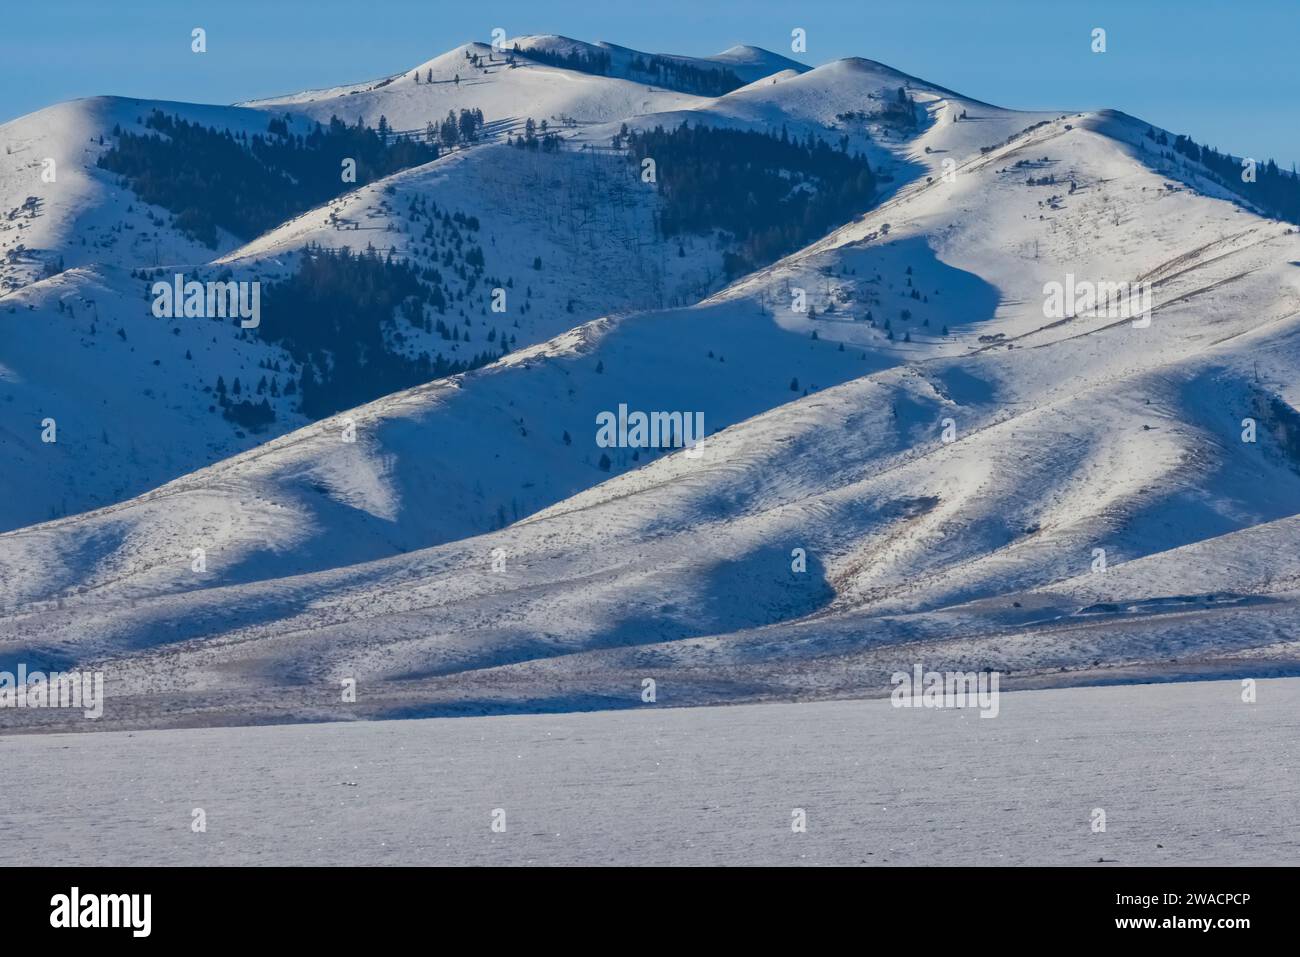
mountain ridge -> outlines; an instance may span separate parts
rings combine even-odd
[[[654,92],[654,111],[640,112],[629,81],[546,64],[493,64],[473,80],[504,105],[484,140],[357,188],[199,266],[273,279],[362,223],[401,252],[462,244],[420,239],[421,203],[476,219],[478,243],[527,289],[539,315],[514,320],[522,344],[483,367],[397,391],[311,423],[283,416],[274,435],[245,437],[134,496],[0,534],[0,658],[104,664],[113,695],[146,727],[159,701],[218,723],[239,712],[274,721],[343,716],[330,696],[341,679],[354,676],[383,699],[367,715],[606,707],[650,669],[687,704],[873,695],[900,660],[1005,669],[1034,687],[1090,680],[1154,680],[1238,661],[1294,670],[1297,569],[1250,560],[1263,543],[1276,555],[1296,533],[1295,363],[1300,357],[1300,235],[1189,155],[1170,150],[1168,133],[1119,112],[1023,113],[985,105],[865,59],[852,58],[796,72],[776,71],[716,97]],[[637,237],[655,236],[663,191],[623,185],[626,218],[564,245],[556,201],[601,211],[627,161],[607,151],[622,127],[675,129],[684,122],[724,131],[825,139],[867,156],[881,183],[874,203],[811,242],[729,282],[676,273],[681,303],[655,302],[656,284],[635,282]],[[36,282],[1,298],[0,362],[35,383],[41,356],[69,348],[17,324],[17,307],[68,332],[62,304],[94,296],[127,333],[113,355],[126,373],[135,341],[170,341],[138,316],[141,278],[98,265]],[[596,446],[596,417],[619,407],[703,413],[707,435],[699,454]],[[470,81],[425,83],[403,75],[364,93],[254,101],[268,120],[284,107],[300,125],[351,98],[347,122],[387,102],[398,125]],[[1149,323],[1100,312],[1048,316],[1046,287],[1075,276],[1084,281],[1149,283]],[[560,125],[554,156],[512,145],[533,114],[575,102],[589,93],[584,121]],[[272,344],[239,338],[218,346],[205,375],[231,361],[284,361]],[[635,50],[544,36],[520,39],[551,56]],[[717,236],[680,240],[687,271],[722,253]],[[59,489],[58,473],[31,468],[28,497]],[[480,43],[428,60],[450,75]],[[1245,418],[1258,425],[1257,441],[1239,439]],[[192,548],[205,549],[207,568],[191,569]],[[47,451],[27,440],[23,463]],[[163,444],[183,427],[157,424]],[[175,407],[178,423],[205,402]],[[518,109],[524,85],[543,91]],[[577,312],[560,304],[581,288]]]

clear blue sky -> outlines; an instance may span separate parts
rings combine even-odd
[[[1074,2],[1068,0],[619,0],[169,0],[9,0],[0,7],[0,122],[74,96],[109,94],[220,103],[362,80],[400,71],[468,39],[487,40],[498,25],[510,34],[557,33],[589,40],[602,39],[653,52],[709,54],[741,42],[789,54],[790,30],[798,25],[808,32],[808,52],[796,58],[814,65],[851,54],[871,58],[971,96],[1008,107],[1060,109],[1116,108],[1239,155],[1274,158],[1287,167],[1300,159],[1300,0]],[[209,52],[201,57],[189,52],[190,30],[197,25],[208,31]],[[1108,53],[1090,53],[1090,31],[1099,25],[1108,31]]]

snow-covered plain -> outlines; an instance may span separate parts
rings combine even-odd
[[[1245,704],[1236,681],[1003,693],[998,718],[987,720],[968,710],[895,709],[885,700],[676,709],[647,705],[625,712],[186,730],[0,737],[0,760],[23,775],[23,787],[6,787],[0,822],[0,846],[7,858],[82,865],[561,865],[1077,865],[1294,865],[1300,858],[1300,809],[1294,790],[1300,761],[1300,679],[1259,681],[1257,703]],[[795,808],[806,812],[806,833],[791,830]],[[495,810],[504,810],[505,832],[491,830]],[[1105,811],[1105,832],[1091,828],[1097,808]],[[196,808],[203,812],[207,831],[192,831]]]

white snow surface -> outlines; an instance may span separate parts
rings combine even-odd
[[[1259,681],[1257,704],[1243,704],[1237,681],[1018,692],[1001,696],[998,718],[982,720],[974,710],[895,709],[885,700],[686,709],[640,704],[635,711],[288,726],[0,737],[0,753],[8,767],[34,769],[27,787],[7,789],[0,844],[13,860],[41,847],[40,860],[83,865],[593,865],[972,866],[1293,865],[1300,854],[1300,815],[1293,794],[1300,737],[1300,679]],[[795,808],[806,813],[806,833],[791,830]],[[1090,828],[1095,807],[1106,813],[1105,832]],[[191,831],[195,808],[204,811],[206,831]],[[504,833],[490,828],[496,810],[504,813]]]

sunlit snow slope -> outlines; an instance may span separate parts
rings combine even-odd
[[[1011,687],[1197,676],[1295,674],[1300,483],[1296,378],[1300,348],[1300,232],[1230,198],[1194,165],[1163,156],[1141,122],[1118,113],[1020,114],[987,106],[863,60],[776,74],[706,103],[659,104],[632,123],[704,121],[767,129],[787,123],[861,138],[898,176],[878,207],[802,250],[685,305],[624,311],[537,332],[536,343],[477,371],[405,390],[278,437],[115,505],[0,535],[0,662],[97,663],[109,677],[111,725],[341,718],[340,683],[355,678],[362,693],[348,715],[365,717],[633,706],[642,675],[653,675],[682,704],[887,694],[891,672],[914,664],[1003,670]],[[661,453],[597,447],[596,416],[619,408],[702,413],[708,437],[700,450]],[[461,196],[458,185],[512,174],[488,145],[391,178],[391,188],[347,197],[349,217],[408,191]],[[1065,280],[1149,283],[1150,322],[1107,314],[1045,315],[1044,285]],[[332,232],[327,215],[308,214],[230,257],[247,269]],[[926,115],[910,132],[844,117],[904,86]],[[639,283],[611,250],[610,283]],[[481,208],[495,235],[510,226],[489,200]],[[574,143],[601,141],[611,125],[574,131]],[[562,297],[563,275],[537,283],[544,297]],[[13,719],[39,724],[60,719],[36,711]],[[425,85],[405,87],[392,113]]]

